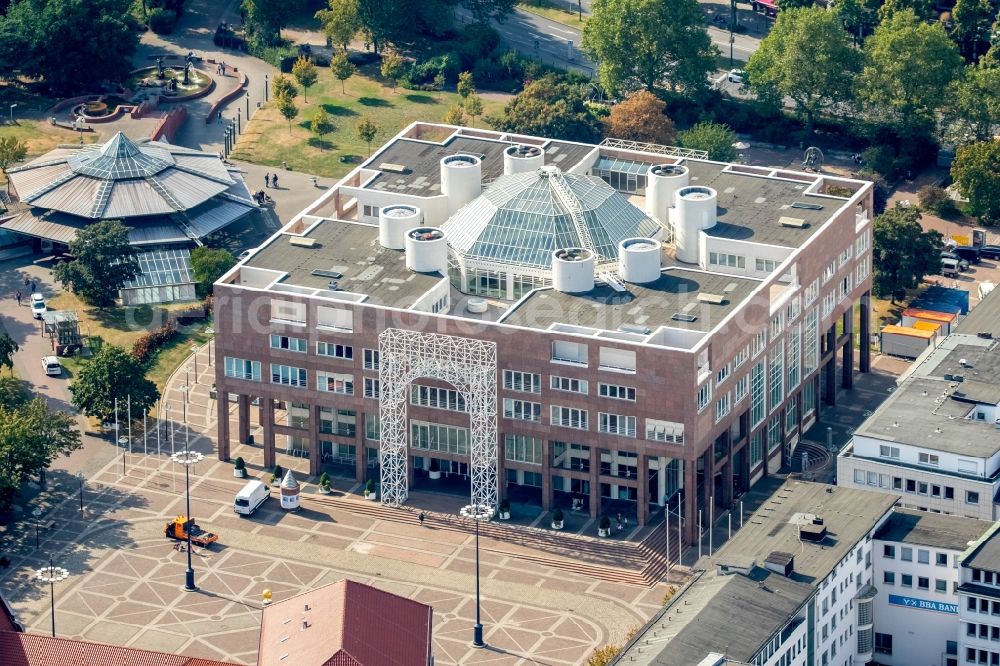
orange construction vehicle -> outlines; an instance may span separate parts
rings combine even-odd
[[[188,520],[186,516],[181,515],[176,517],[173,521],[165,523],[164,529],[164,533],[167,538],[179,541],[187,541],[188,537],[188,530],[190,530],[190,537],[191,543],[200,547],[207,548],[213,543],[218,540],[218,535],[202,530],[196,523],[193,518]]]

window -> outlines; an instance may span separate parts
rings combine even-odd
[[[918,559],[918,563],[923,564],[929,564],[930,560],[930,554],[928,550],[922,549],[918,549],[917,554]]]
[[[410,403],[413,405],[457,412],[467,412],[467,407],[465,398],[458,390],[415,384],[410,387]]]
[[[601,347],[599,351],[599,369],[633,373],[636,373],[636,352],[634,351],[615,348]]]
[[[893,447],[884,445],[880,445],[879,449],[879,453],[880,457],[895,459],[900,459],[900,451],[899,447]]]
[[[734,389],[734,399],[733,404],[737,404],[747,397],[749,390],[749,384],[750,376],[747,374],[740,378],[736,383]]]
[[[764,421],[766,412],[765,405],[765,364],[762,360],[752,368],[750,376],[751,378],[751,402],[750,415],[751,427],[755,427]]]
[[[936,566],[948,566],[948,557],[946,553],[936,553],[935,556],[936,561],[935,562]]]
[[[366,414],[365,419],[365,438],[371,440],[380,440],[380,427],[381,423],[378,414]],[[369,456],[369,460],[375,461],[379,460],[377,452],[373,457]]]
[[[347,309],[322,306],[317,306],[317,327],[349,332],[353,332],[353,311]]]
[[[297,352],[307,352],[307,341],[301,338],[291,337],[274,334],[270,334],[270,347],[273,349],[279,349]]]
[[[503,402],[504,406],[504,418],[537,422],[541,420],[541,403],[505,398]]]
[[[734,370],[741,366],[749,359],[750,355],[750,345],[744,347],[741,351],[737,352],[733,359],[732,365]]]
[[[916,491],[916,481],[912,479],[906,479],[905,484],[906,488],[906,492],[915,493]]]
[[[935,591],[939,593],[947,593],[947,581],[939,579],[935,579]]]
[[[855,252],[856,256],[859,256],[868,250],[870,246],[871,230],[867,230],[858,236],[855,243]]]
[[[769,356],[769,366],[770,370],[769,375],[769,400],[770,410],[773,411],[779,407],[784,399],[784,340],[773,346]]]
[[[866,256],[860,259],[859,258],[856,268],[856,279],[858,284],[862,283],[869,275],[871,271],[871,256]]]
[[[364,398],[379,399],[380,397],[380,381],[377,379],[366,377],[364,379]]]
[[[944,498],[950,500],[954,500],[954,488],[946,486],[944,488]]]
[[[745,258],[744,256],[714,252],[709,252],[709,264],[715,266],[719,266],[743,269],[745,266]]]
[[[353,359],[353,347],[347,345],[323,342],[317,342],[316,354],[320,355],[344,359]]]
[[[893,650],[892,643],[892,634],[878,633],[877,631],[874,635],[874,651],[879,654],[891,655]]]
[[[786,318],[789,322],[798,318],[801,312],[801,296],[794,296],[791,300],[786,309]]]
[[[576,364],[586,366],[588,363],[588,349],[586,344],[567,341],[555,341],[552,343],[551,360],[560,362]]]
[[[762,353],[766,347],[767,337],[767,332],[765,330],[757,333],[754,337],[751,344],[752,354],[755,357]]]
[[[768,439],[768,452],[771,453],[780,446],[782,442],[781,423],[780,414],[776,414],[769,422],[767,435]]]
[[[892,486],[893,490],[902,490],[903,484],[903,479],[900,477],[892,477]]]
[[[354,380],[353,375],[343,374],[335,374],[323,372],[317,372],[317,390],[329,392],[344,395],[354,395]]]
[[[803,376],[807,376],[818,368],[819,356],[818,331],[819,313],[817,309],[813,308],[807,313],[803,323],[804,326],[802,344],[802,372]]]
[[[795,325],[788,328],[787,343],[787,386],[786,390],[790,392],[797,388],[800,382],[801,352],[801,330],[799,325]]]
[[[299,387],[308,387],[307,371],[305,369],[271,363],[271,383]]]
[[[707,382],[699,388],[697,396],[697,408],[699,413],[705,409],[711,400],[712,391],[711,382]]]
[[[890,585],[895,585],[895,573],[890,571],[884,571],[883,576],[883,583]]]
[[[828,316],[832,313],[837,301],[837,295],[835,291],[831,291],[823,297],[822,314],[824,318]]]
[[[469,450],[469,430],[465,428],[415,421],[411,421],[411,444],[413,448],[457,454],[467,454]]]
[[[751,469],[763,460],[763,431],[758,431],[751,436],[749,445],[750,447],[750,465]]]
[[[535,437],[505,434],[504,439],[504,454],[505,460],[530,464],[542,465],[542,440]]]
[[[776,316],[772,318],[770,336],[772,341],[781,335],[785,327],[785,319],[783,313],[779,312]]]
[[[807,306],[811,305],[818,297],[819,293],[819,287],[820,285],[818,277],[810,283],[804,290],[804,305]]]
[[[364,369],[369,370],[379,370],[380,366],[379,359],[379,351],[374,349],[364,349],[363,354],[363,359]]]
[[[895,546],[886,544],[883,547],[883,557],[889,559],[895,559]]]
[[[717,386],[723,383],[730,376],[731,372],[731,364],[725,364],[716,374],[716,378],[715,382]]]
[[[939,466],[939,456],[935,454],[931,454],[922,452],[918,454],[919,463],[922,465]]]
[[[918,576],[918,589],[925,590],[929,590],[930,584],[928,577]]]
[[[979,503],[979,493],[974,491],[966,491],[966,497],[965,502],[966,504],[975,505]]]
[[[589,384],[587,380],[583,380],[565,377],[555,376],[550,376],[550,388],[555,390],[585,394],[584,395],[588,394]]]
[[[789,400],[785,410],[785,428],[786,432],[790,432],[798,427],[798,413],[796,404],[797,400],[794,397]],[[869,473],[869,484],[872,484],[871,480],[874,473]]]
[[[601,383],[599,386],[599,395],[602,397],[630,401],[636,401],[636,390],[634,387]]]
[[[259,382],[261,381],[261,363],[258,361],[254,361],[230,357],[225,357],[224,361],[225,365],[225,376],[228,377]]]
[[[620,435],[630,437],[636,437],[636,417],[625,415],[610,414],[601,412],[599,414],[599,431],[604,433]]]
[[[777,266],[777,262],[773,260],[758,258],[755,261],[755,269],[759,272],[774,272]]]
[[[843,267],[845,265],[850,261],[853,255],[853,249],[852,245],[848,245],[840,254],[838,258],[838,263],[839,267]]]
[[[715,421],[718,422],[728,415],[730,408],[730,404],[731,394],[728,392],[721,396],[720,396],[716,403],[716,412]]]
[[[912,547],[901,547],[901,554],[900,559],[903,561],[912,561]]]
[[[678,423],[646,418],[646,439],[653,441],[682,444],[684,441],[684,427],[682,423]]]
[[[588,414],[587,410],[559,406],[554,404],[551,408],[551,424],[571,428],[585,430],[589,430],[588,419]]]
[[[848,275],[843,278],[839,286],[838,295],[838,300],[844,300],[849,294],[853,288],[853,275],[849,273]]]
[[[834,276],[836,272],[837,268],[837,263],[838,262],[834,261],[827,265],[824,269],[822,277],[822,285],[828,283]]]
[[[270,304],[270,317],[271,321],[277,321],[286,323],[303,324],[306,322],[306,305],[301,303],[271,299]]]
[[[804,384],[802,391],[802,413],[804,417],[814,411],[816,403],[815,398],[815,384],[810,380]]]
[[[541,375],[519,371],[504,370],[504,388],[509,390],[522,392],[537,393],[541,393]]]
[[[901,583],[902,587],[912,587],[913,583],[913,579],[912,575],[908,574],[901,574]]]
[[[379,207],[367,204],[363,204],[362,209],[363,216],[370,217],[378,217],[379,213]]]

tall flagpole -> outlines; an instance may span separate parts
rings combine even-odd
[[[115,425],[114,429],[115,433],[115,445],[120,447],[120,433],[118,415],[118,398],[116,397],[114,401],[115,419]],[[123,453],[123,471],[124,469],[124,451]]]
[[[131,413],[131,399],[130,394],[127,396],[128,438],[128,452],[131,453],[132,437],[132,432],[131,428],[132,424]],[[127,461],[126,455],[123,452],[123,475],[127,475],[125,468]]]

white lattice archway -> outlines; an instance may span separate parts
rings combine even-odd
[[[400,506],[408,497],[408,438],[407,415],[408,391],[411,381],[421,377],[433,378],[452,384],[463,397],[470,415],[470,450],[471,504],[496,508],[498,499],[497,459],[496,344],[476,339],[388,328],[379,335],[380,390],[380,411],[381,429],[379,455],[381,470],[381,502],[390,506]]]

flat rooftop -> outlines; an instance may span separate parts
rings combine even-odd
[[[683,162],[690,172],[690,185],[710,186],[718,192],[718,223],[705,231],[707,236],[794,248],[801,246],[845,203],[845,199],[817,196],[805,193],[811,182],[786,180],[742,173],[725,171],[726,165],[688,159]],[[805,221],[804,228],[783,226],[778,222],[781,217],[797,218]],[[796,202],[820,208],[792,208]]]
[[[963,560],[963,565],[1000,573],[1000,535],[1000,522],[996,522],[989,527],[974,546],[969,549]],[[996,594],[996,590],[991,590],[991,594]]]
[[[1000,339],[1000,290],[995,289],[975,306],[959,324],[956,331],[972,335],[987,334]]]
[[[441,194],[440,183],[440,160],[448,156],[458,154],[472,154],[480,157],[482,164],[482,177],[485,184],[503,174],[503,151],[514,143],[466,136],[454,136],[442,144],[404,138],[393,140],[366,167],[377,170],[381,164],[392,164],[405,167],[405,173],[400,173],[384,171],[367,184],[367,188],[427,197]],[[595,147],[551,141],[545,147],[545,164],[557,165],[564,171],[581,161]]]
[[[545,329],[555,322],[612,331],[624,323],[654,330],[661,326],[708,332],[739,306],[760,283],[756,280],[689,269],[672,268],[662,272],[659,280],[646,284],[626,284],[626,291],[620,292],[600,283],[592,291],[579,294],[566,294],[550,288],[534,291],[516,306],[503,321],[513,325]],[[724,296],[723,304],[710,304],[697,300],[700,292]]]
[[[880,540],[947,549],[963,552],[986,532],[990,526],[989,522],[974,519],[901,508],[897,507],[876,532],[875,538]]]
[[[291,244],[289,240],[295,236],[281,234],[258,250],[245,261],[246,266],[284,272],[288,274],[278,283],[327,290],[332,278],[314,274],[314,271],[342,273],[343,277],[336,279],[340,291],[367,294],[367,303],[407,309],[429,290],[445,278],[436,274],[417,273],[406,268],[404,251],[383,248],[378,241],[378,227],[342,221],[324,220],[315,225],[305,236],[319,242],[313,247],[304,247]]]
[[[896,495],[788,479],[760,507],[737,533],[711,558],[704,558],[698,564],[705,567],[728,563],[733,558],[749,558],[760,564],[773,552],[793,553],[794,557],[794,570],[790,576],[792,580],[813,585],[819,584],[891,508],[898,499]],[[819,543],[799,539],[800,525],[811,516],[822,518],[827,536]]]

